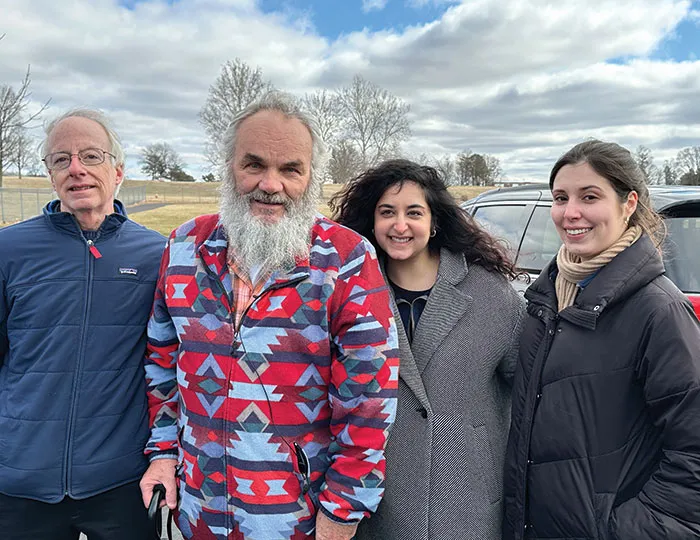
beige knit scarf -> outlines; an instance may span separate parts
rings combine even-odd
[[[640,226],[632,226],[613,244],[607,249],[590,260],[582,261],[580,257],[569,252],[564,243],[560,248],[557,255],[558,274],[556,278],[555,287],[559,311],[573,304],[576,296],[578,283],[609,263],[614,257],[638,240],[643,232]]]

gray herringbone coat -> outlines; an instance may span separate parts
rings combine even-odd
[[[397,418],[388,440],[386,494],[376,514],[361,523],[357,540],[500,540],[502,512],[502,470],[510,416],[510,384],[515,366],[523,301],[502,276],[491,273],[477,265],[468,266],[463,256],[442,249],[438,277],[419,322],[411,351],[402,325],[398,324],[401,359]],[[397,321],[402,320],[394,306]]]

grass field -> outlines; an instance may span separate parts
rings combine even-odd
[[[155,230],[166,236],[176,227],[196,216],[218,212],[218,205],[215,203],[191,204],[183,204],[177,203],[167,205],[156,209],[130,214],[131,219],[147,227]]]
[[[146,187],[146,203],[161,203],[167,205],[156,209],[131,214],[132,219],[166,235],[174,228],[195,216],[217,211],[219,183],[177,183],[136,180],[125,180],[124,187]],[[52,198],[51,185],[47,177],[25,177],[20,180],[15,177],[4,177],[4,188],[20,188],[27,190],[21,196],[17,193],[5,193],[4,197],[5,221],[0,214],[0,226],[28,218],[39,213],[44,204]],[[455,186],[448,189],[459,203],[469,199],[490,188],[468,186]],[[330,217],[330,211],[327,205],[327,200],[343,186],[328,184],[323,186],[323,201],[319,206],[319,211]]]

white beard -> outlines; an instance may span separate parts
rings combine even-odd
[[[244,195],[238,194],[231,175],[227,175],[221,187],[220,210],[220,218],[228,239],[229,248],[235,252],[236,260],[250,276],[252,270],[266,274],[277,271],[290,271],[296,264],[296,258],[308,258],[310,246],[310,232],[315,219],[319,188],[311,182],[299,200],[294,201],[281,194],[269,195],[257,189]],[[284,203],[286,212],[284,216],[274,223],[270,223],[257,216],[251,215],[250,202],[254,197],[272,202]]]

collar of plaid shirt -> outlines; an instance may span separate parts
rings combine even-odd
[[[232,304],[232,315],[235,325],[235,329],[238,329],[243,315],[248,307],[251,305],[255,297],[260,294],[271,273],[253,272],[255,280],[251,279],[249,273],[237,258],[235,252],[229,248],[227,260],[231,279],[231,284],[233,300]]]

